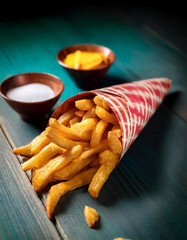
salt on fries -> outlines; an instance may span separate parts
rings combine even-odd
[[[96,96],[91,99],[83,99],[75,101],[73,108],[65,112],[57,119],[51,117],[45,130],[38,136],[25,146],[20,147],[13,150],[14,154],[25,156],[28,160],[21,164],[23,171],[31,170],[31,179],[33,188],[38,192],[42,191],[51,181],[52,185],[49,191],[46,206],[48,217],[52,218],[54,210],[61,196],[70,191],[85,185],[89,185],[88,192],[93,198],[97,198],[104,184],[113,170],[119,162],[122,151],[122,136],[120,127],[116,117],[104,99],[99,96]]]

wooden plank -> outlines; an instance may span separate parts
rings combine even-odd
[[[41,203],[36,194],[33,190],[31,186],[27,177],[21,169],[17,159],[11,150],[10,146],[7,141],[1,129],[0,130],[0,153],[1,157],[0,172],[0,240],[17,239],[61,239],[53,224],[49,220],[46,214],[44,207]]]

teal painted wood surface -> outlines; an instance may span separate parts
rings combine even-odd
[[[10,206],[14,215],[16,211],[15,204],[23,205],[24,215],[9,219],[6,214],[0,216],[0,221],[8,223],[1,226],[0,239],[24,239],[19,236],[29,237],[36,225],[38,236],[33,232],[36,239],[51,239],[51,234],[54,233],[54,238],[60,234],[62,239],[110,239],[117,237],[129,238],[135,240],[150,240],[185,239],[187,235],[186,228],[186,157],[187,153],[185,146],[187,133],[186,88],[186,56],[142,23],[135,24],[136,20],[122,14],[123,10],[116,12],[111,9],[104,11],[92,6],[86,8],[71,8],[62,14],[42,14],[35,17],[28,16],[14,20],[7,18],[0,22],[0,82],[7,77],[22,72],[47,72],[58,76],[65,84],[64,92],[53,110],[66,99],[84,90],[79,88],[66,72],[57,64],[56,53],[62,48],[77,43],[93,43],[105,45],[113,50],[116,54],[116,61],[99,85],[101,87],[119,83],[154,77],[168,77],[172,79],[173,85],[170,93],[143,131],[125,155],[102,189],[98,199],[92,199],[88,193],[86,187],[67,193],[60,201],[55,211],[55,220],[50,222],[47,218],[44,207],[47,193],[37,196],[32,188],[27,175],[21,171],[19,165],[22,158],[17,158],[11,153],[11,149],[28,143],[46,127],[46,121],[37,126],[21,121],[19,116],[0,98],[0,122],[2,129],[0,141],[2,149],[0,175],[5,177],[4,169],[7,165],[7,160],[10,155],[16,169],[13,173],[7,170],[7,175],[9,179],[19,178],[20,185],[15,185],[13,195],[8,194],[5,187],[0,188],[1,196],[9,201],[3,203],[2,212]],[[86,204],[96,208],[102,219],[95,229],[89,229],[84,218],[83,211]],[[20,195],[20,186],[27,188],[24,193],[28,193],[29,202],[24,203]],[[32,206],[39,208],[34,218],[39,220],[33,221],[33,213]],[[20,225],[27,225],[27,220],[32,229],[24,228],[19,230]],[[9,183],[8,190],[13,189],[13,182]],[[29,212],[25,222],[20,220],[24,216]],[[8,229],[12,235],[7,235]]]
[[[0,130],[0,156],[1,154],[0,163],[0,239],[39,239],[37,240],[46,239],[61,239],[54,226],[49,220],[45,212],[44,207],[33,190],[28,179],[21,169],[19,163],[5,137],[1,129]]]

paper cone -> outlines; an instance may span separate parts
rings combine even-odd
[[[111,108],[116,116],[119,122],[122,132],[122,137],[123,149],[121,157],[122,157],[136,138],[140,133],[159,106],[167,94],[171,86],[171,80],[164,78],[157,78],[155,79],[150,79],[127,83],[112,86],[88,92],[84,92],[76,95],[70,98],[60,105],[55,111],[52,116],[58,119],[62,113],[70,109],[74,106],[74,101],[85,98],[91,98],[96,95],[102,96]]]

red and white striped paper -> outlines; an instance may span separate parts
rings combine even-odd
[[[171,86],[171,80],[164,78],[155,78],[153,79],[149,79],[133,82],[116,85],[92,91],[91,92],[104,98],[111,108],[115,114],[119,122],[122,132],[122,136],[123,148],[122,157],[133,142],[140,133],[159,106],[167,94]]]

